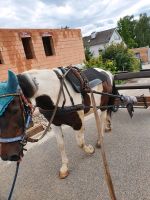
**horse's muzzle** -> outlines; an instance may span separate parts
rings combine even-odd
[[[21,156],[19,155],[15,155],[15,154],[11,156],[1,156],[1,159],[4,161],[17,161],[21,160]]]
[[[19,161],[20,160],[20,156],[18,155],[13,155],[7,158],[9,159],[7,160],[12,161]]]

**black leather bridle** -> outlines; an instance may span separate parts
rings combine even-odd
[[[0,98],[3,98],[11,96],[17,96],[19,97],[22,111],[23,123],[24,123],[23,128],[23,134],[15,137],[6,138],[2,137],[0,137],[0,143],[8,143],[19,142],[19,141],[23,144],[27,143],[26,142],[26,131],[29,126],[30,122],[32,118],[32,105],[25,97],[22,92],[18,92],[20,93],[13,93],[0,95]]]

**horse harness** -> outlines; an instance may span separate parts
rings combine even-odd
[[[0,136],[0,143],[9,143],[18,142],[22,145],[23,150],[26,150],[23,148],[29,140],[29,142],[37,142],[45,136],[49,129],[52,123],[55,116],[55,115],[63,113],[66,111],[67,112],[82,110],[85,108],[83,104],[74,105],[74,102],[72,97],[71,96],[64,80],[69,72],[71,71],[80,84],[80,90],[78,87],[77,89],[81,94],[81,96],[83,96],[82,94],[87,93],[91,93],[92,100],[93,102],[94,98],[93,93],[96,93],[96,91],[93,91],[90,86],[89,82],[86,77],[86,76],[83,75],[79,69],[75,67],[70,66],[66,69],[60,68],[62,74],[59,73],[58,70],[54,70],[57,76],[60,81],[60,86],[57,99],[56,104],[53,110],[45,110],[45,112],[52,112],[52,115],[50,119],[49,123],[44,132],[40,138],[36,139],[29,138],[26,132],[29,126],[34,110],[31,103],[24,95],[21,89],[20,93],[16,93],[0,95],[0,98],[4,98],[10,96],[18,96],[20,100],[20,104],[22,111],[24,126],[23,128],[24,130],[22,135],[11,138],[1,138]],[[19,168],[19,162],[17,162],[15,175],[14,178],[13,182],[9,195],[8,200],[10,200],[11,199],[15,184]],[[64,87],[65,88],[70,98],[72,105],[67,107],[65,105],[66,100],[64,91]],[[111,97],[122,99],[122,95],[116,95],[100,92],[99,93],[100,95],[104,95],[113,96]],[[62,94],[63,94],[64,100],[61,108],[58,107],[59,102],[61,95]],[[115,197],[113,186],[109,183],[109,189],[113,196]],[[107,175],[107,169],[105,174],[109,177],[109,181],[111,182],[111,177]],[[96,104],[94,105],[93,103],[93,107],[95,110],[95,114],[96,112]],[[96,81],[97,85],[99,81]]]
[[[21,90],[17,93],[8,94],[0,95],[0,98],[4,98],[10,96],[19,96],[21,106],[23,115],[24,126],[24,130],[22,135],[11,138],[4,138],[0,137],[0,143],[8,143],[19,142],[24,146],[25,146],[27,142],[37,142],[43,138],[45,136],[49,129],[55,116],[64,114],[64,113],[68,112],[70,113],[76,111],[83,110],[87,107],[90,108],[94,108],[91,106],[86,106],[83,104],[85,103],[75,105],[72,97],[69,91],[65,82],[65,79],[69,80],[69,73],[75,77],[79,83],[79,88],[75,85],[73,86],[78,93],[80,92],[84,103],[84,93],[91,93],[91,91],[98,94],[103,95],[110,96],[115,98],[119,98],[121,101],[125,101],[124,96],[120,95],[115,95],[107,93],[100,92],[94,91],[91,89],[90,84],[86,76],[82,73],[81,74],[81,70],[76,67],[68,66],[70,67],[65,68],[59,67],[60,71],[58,70],[54,70],[57,76],[60,81],[60,89],[59,89],[57,101],[55,106],[54,109],[50,110],[46,110],[41,108],[40,109],[43,113],[50,112],[52,113],[52,115],[48,125],[45,130],[41,137],[37,139],[29,138],[26,132],[26,131],[29,127],[30,122],[32,119],[32,115],[34,111],[35,107],[33,109],[33,107],[30,101],[26,98]],[[65,106],[66,100],[64,89],[66,90],[71,102],[72,106]],[[64,99],[61,107],[58,107],[59,101],[61,94],[62,94]],[[109,106],[103,106],[106,108],[114,108],[114,104]],[[100,82],[98,80],[94,80],[94,85],[96,85]],[[97,106],[97,108],[101,108],[101,106]]]

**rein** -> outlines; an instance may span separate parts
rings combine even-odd
[[[17,178],[18,173],[20,164],[20,162],[17,162],[16,167],[16,169],[13,181],[10,192],[8,198],[8,200],[12,200],[11,199],[15,185]]]
[[[56,114],[58,107],[59,102],[61,95],[61,94],[63,90],[64,81],[65,77],[70,70],[71,68],[64,74],[65,75],[59,76],[60,84],[60,86],[57,99],[56,104],[53,111],[52,115],[46,128],[44,132],[41,136],[41,137],[37,139],[33,139],[33,142],[38,142],[40,140],[46,135],[49,130],[53,120]],[[28,138],[27,139],[28,141]]]

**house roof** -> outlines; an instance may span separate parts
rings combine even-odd
[[[97,32],[95,38],[91,38],[91,34],[90,36],[87,36],[83,37],[84,46],[93,46],[95,45],[108,43],[112,35],[115,30],[115,28],[111,28],[113,29],[109,29],[101,32]]]

